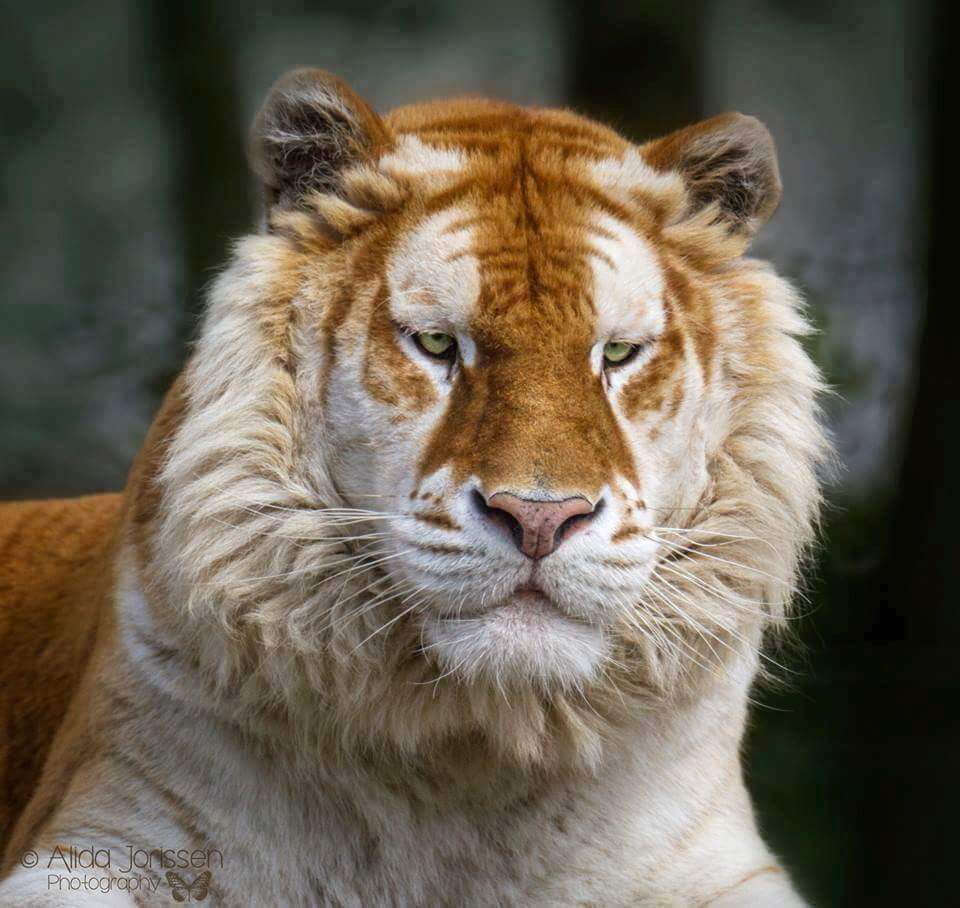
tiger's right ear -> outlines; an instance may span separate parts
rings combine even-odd
[[[263,184],[268,212],[273,206],[296,207],[304,196],[314,191],[336,192],[344,170],[372,158],[378,150],[390,145],[390,134],[380,118],[353,90],[337,77],[319,69],[298,69],[286,74],[273,86],[254,122],[249,149],[250,166]]]

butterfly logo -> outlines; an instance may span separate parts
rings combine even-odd
[[[193,901],[202,901],[208,896],[212,873],[208,870],[200,873],[189,884],[180,875],[172,871],[166,871],[166,877],[171,889],[174,900],[178,902]]]

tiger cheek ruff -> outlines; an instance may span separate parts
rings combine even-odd
[[[57,848],[219,855],[219,861],[149,870],[138,888],[116,866],[97,869],[102,885],[59,883],[63,903],[124,905],[203,899],[221,905],[803,905],[757,832],[738,757],[749,691],[758,674],[777,670],[764,647],[783,630],[820,504],[817,467],[829,454],[816,407],[821,379],[799,341],[809,331],[797,293],[768,266],[744,255],[781,196],[774,145],[763,124],[729,113],[639,146],[574,113],[473,99],[412,105],[381,117],[336,77],[300,69],[275,85],[254,124],[249,156],[265,198],[261,232],[241,239],[211,290],[198,342],[153,424],[122,495],[3,506],[0,535],[8,578],[2,706],[13,734],[3,745],[10,794],[0,814],[4,860],[0,905],[58,904],[43,858]]]

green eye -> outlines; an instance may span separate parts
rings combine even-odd
[[[639,345],[621,341],[612,341],[605,344],[603,351],[604,360],[607,364],[614,365],[619,365],[624,363],[633,357],[639,349]]]
[[[415,341],[424,352],[431,356],[439,358],[449,358],[456,352],[456,341],[450,334],[435,332],[421,332],[414,335]]]

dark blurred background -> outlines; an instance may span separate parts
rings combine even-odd
[[[523,102],[570,105],[642,139],[724,110],[737,109],[763,118],[778,142],[785,190],[783,205],[755,246],[804,289],[820,332],[810,346],[838,393],[826,403],[845,471],[831,483],[823,544],[800,631],[803,648],[786,689],[760,691],[747,744],[748,774],[765,833],[817,905],[941,905],[955,902],[953,831],[958,805],[952,762],[958,753],[958,595],[958,534],[949,516],[960,513],[959,466],[957,364],[945,296],[943,116],[940,95],[948,28],[934,3],[899,0],[620,0],[562,0],[250,2],[239,0],[48,0],[32,4],[0,0],[0,199],[0,288],[0,497],[23,498],[119,488],[164,390],[178,369],[196,325],[204,286],[225,256],[229,238],[251,228],[254,198],[242,153],[247,125],[271,81],[292,65],[313,64],[336,71],[379,108],[454,92],[487,93]]]

